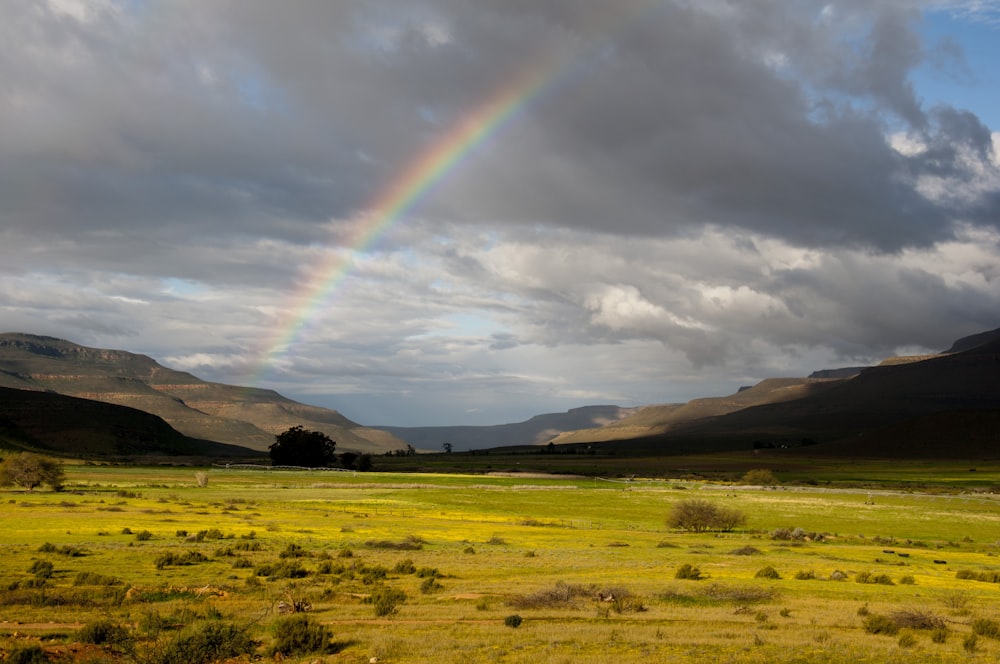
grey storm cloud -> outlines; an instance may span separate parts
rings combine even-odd
[[[973,75],[956,40],[931,41],[919,28],[931,9],[986,24],[1000,16],[995,3],[958,0],[753,0],[339,0],[335,2],[31,0],[3,3],[0,46],[0,301],[6,327],[147,353],[214,380],[254,381],[266,372],[278,389],[300,394],[351,395],[360,420],[397,396],[425,406],[435,400],[484,414],[495,401],[533,408],[545,403],[662,401],[690,386],[716,388],[835,360],[866,361],[901,345],[946,346],[959,335],[996,327],[1000,244],[1000,175],[995,130],[972,109],[924,101],[915,74],[922,69],[969,83]],[[365,217],[406,174],[428,186],[384,213],[399,215],[385,233],[353,253]],[[339,287],[312,310],[308,328],[281,354],[267,345],[300,321],[302,295],[336,276]],[[472,117],[484,123],[481,140],[454,147],[437,174],[412,172]]]
[[[5,225],[29,224],[75,234],[107,229],[163,226],[206,235],[237,233],[316,239],[316,224],[365,210],[401,167],[438,141],[444,131],[506,80],[554,56],[565,63],[496,144],[475,155],[426,202],[426,212],[472,221],[516,221],[648,235],[670,234],[704,222],[747,229],[806,245],[851,244],[890,250],[949,236],[951,219],[968,211],[922,196],[913,183],[919,174],[965,168],[944,146],[972,142],[983,159],[991,142],[990,132],[968,110],[923,109],[907,77],[928,55],[915,31],[916,9],[899,3],[740,3],[466,2],[293,3],[247,2],[139,4],[132,11],[100,4],[81,17],[42,3],[16,3],[7,13],[2,65],[7,83],[0,179]],[[928,151],[903,156],[885,141],[886,127],[927,137]]]

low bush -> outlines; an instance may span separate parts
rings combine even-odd
[[[890,576],[886,574],[877,574],[867,571],[863,571],[856,574],[855,579],[856,583],[868,584],[891,585],[895,585]]]
[[[309,575],[309,571],[302,567],[299,563],[292,561],[285,560],[278,563],[268,563],[256,566],[253,572],[255,576],[266,577],[270,580],[285,579],[304,578]]]
[[[220,660],[234,658],[254,652],[254,644],[246,629],[230,624],[212,622],[178,636],[153,653],[149,659],[149,664],[206,664]]]
[[[889,617],[878,614],[870,613],[863,619],[863,627],[866,633],[893,636],[899,632],[899,626]]]
[[[310,553],[297,544],[293,543],[289,543],[284,550],[279,553],[279,558],[284,559],[310,557]]]
[[[125,648],[131,644],[131,636],[127,628],[111,620],[103,619],[85,624],[78,633],[77,638],[80,642],[84,643]]]
[[[155,561],[156,569],[161,570],[170,566],[187,566],[201,563],[210,560],[203,554],[196,551],[188,551],[183,553],[179,553],[169,552],[157,557]]]
[[[317,653],[326,653],[330,651],[330,642],[332,635],[328,628],[304,614],[295,614],[278,620],[273,626],[274,641],[270,649],[270,655],[296,656]]]
[[[508,602],[510,606],[517,609],[564,608],[573,606],[579,598],[592,597],[596,591],[591,587],[574,584],[568,584],[559,580],[552,588],[540,590],[530,594],[513,598]]]
[[[393,568],[393,572],[399,574],[414,574],[417,570],[412,560],[410,558],[396,563],[396,564]]]
[[[781,575],[771,566],[767,566],[762,568],[755,573],[754,578],[773,579],[782,579]]]
[[[957,570],[955,577],[956,579],[969,580],[992,583],[1000,583],[1000,572],[996,571],[986,571],[978,572],[971,570]]]
[[[799,570],[794,577],[797,580],[810,580],[815,579],[815,575],[814,571],[810,570]]]
[[[365,601],[373,605],[376,616],[381,617],[385,617],[395,614],[398,610],[398,605],[404,603],[406,599],[406,594],[401,590],[385,586],[379,586],[373,590],[371,594]]]
[[[932,613],[916,609],[907,609],[894,612],[889,616],[898,627],[902,628],[924,630],[932,630],[946,627],[945,621]]]
[[[759,486],[775,486],[781,483],[770,469],[751,469],[744,474],[741,480],[744,484]]]
[[[990,638],[996,639],[1000,638],[1000,623],[992,619],[986,618],[976,618],[971,624],[973,634]]]
[[[54,572],[54,566],[51,562],[43,560],[35,560],[27,571],[32,574],[38,579],[50,579]]]
[[[12,649],[4,660],[6,664],[47,664],[49,661],[44,651],[40,645],[36,644],[28,644],[30,645],[17,646]]]
[[[522,624],[523,620],[521,616],[517,614],[513,614],[505,617],[504,622],[505,626],[512,628],[518,628]]]
[[[92,572],[81,571],[75,576],[73,582],[73,586],[112,586],[122,584],[121,580],[114,577]]]
[[[674,578],[688,580],[700,580],[704,578],[701,574],[700,569],[687,563],[684,563],[675,572]]]
[[[764,552],[752,546],[748,545],[736,549],[730,552],[732,555],[749,556],[756,555],[760,555]]]

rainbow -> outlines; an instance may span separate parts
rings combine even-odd
[[[580,58],[553,55],[545,61],[517,74],[498,88],[496,92],[476,107],[427,150],[411,162],[366,208],[367,212],[356,220],[357,224],[349,242],[351,248],[346,255],[338,254],[311,272],[311,280],[294,299],[296,303],[286,323],[278,326],[279,333],[263,353],[259,365],[258,377],[301,340],[310,323],[317,319],[319,313],[350,271],[353,256],[370,248],[389,228],[417,206],[436,184],[456,169],[459,164],[479,146],[493,137],[543,92],[574,71],[573,64],[580,62]],[[606,15],[599,21],[606,30],[587,30],[588,35],[607,33],[608,24],[619,27],[658,4],[658,0],[647,0],[610,20]]]

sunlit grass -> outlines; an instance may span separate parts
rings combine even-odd
[[[0,495],[0,576],[7,585],[0,602],[0,649],[11,645],[17,623],[53,624],[69,634],[79,624],[110,615],[126,624],[139,625],[152,613],[173,621],[218,619],[257,626],[264,643],[279,601],[306,599],[315,618],[330,626],[343,656],[352,661],[373,657],[394,661],[502,662],[677,661],[996,661],[999,641],[981,637],[971,654],[962,646],[974,617],[995,617],[1000,584],[956,578],[956,570],[1000,571],[1000,506],[990,498],[877,490],[832,491],[805,487],[771,490],[682,482],[610,482],[581,478],[557,479],[438,475],[316,473],[210,470],[208,487],[197,487],[193,469],[73,466],[64,493],[8,491]],[[923,607],[947,619],[952,636],[942,644],[919,632],[905,649],[892,638],[863,632],[861,610],[887,614],[900,607]],[[664,520],[672,503],[695,495],[747,512],[747,525],[738,532],[690,534],[668,530]],[[513,599],[557,588],[560,583],[587,590],[568,604],[514,609]],[[387,617],[378,617],[364,599],[380,584],[403,590],[407,599]],[[291,543],[304,555],[293,559],[307,574],[298,578],[258,576],[255,572],[279,563]],[[625,591],[640,604],[620,613],[605,595]],[[122,581],[106,586],[73,586],[81,572]],[[37,561],[51,561],[54,571],[40,589],[30,568]],[[792,540],[772,539],[773,530],[799,528],[815,537]],[[674,579],[683,564],[696,566],[705,578],[696,581]],[[887,576],[893,585],[856,583],[856,575]],[[157,565],[157,560],[180,560],[195,552],[205,559],[188,564]],[[765,565],[775,568],[781,579],[754,578]],[[516,629],[503,624],[515,612],[524,620]],[[437,570],[433,585],[416,570]]]

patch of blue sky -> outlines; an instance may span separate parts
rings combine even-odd
[[[912,81],[922,99],[925,109],[943,104],[970,111],[979,117],[980,121],[994,131],[1000,131],[1000,74],[997,69],[1000,62],[1000,6],[992,8],[992,13],[978,13],[953,9],[939,9],[926,13],[920,28],[925,43],[934,53],[927,63],[912,73]],[[958,47],[960,54],[952,56],[951,47]]]
[[[180,298],[195,298],[205,294],[209,290],[201,283],[193,280],[171,277],[160,280],[163,286],[163,292],[168,295]]]

